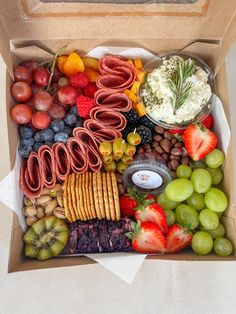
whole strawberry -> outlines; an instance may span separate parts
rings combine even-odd
[[[120,197],[120,210],[123,217],[128,217],[133,216],[135,212],[135,208],[138,206],[138,202],[137,199],[128,194],[125,194]]]
[[[213,126],[214,121],[213,118],[212,114],[210,114],[204,118],[201,122],[201,124],[207,128],[207,129],[211,129]]]
[[[69,78],[70,85],[75,88],[85,88],[83,87],[87,86],[88,82],[88,78],[86,74],[85,73],[81,73],[79,72],[77,73],[73,76]]]
[[[86,96],[80,95],[77,99],[76,103],[79,116],[86,119],[87,118],[89,118],[89,114],[92,108],[95,107],[95,103],[94,99],[90,98]]]

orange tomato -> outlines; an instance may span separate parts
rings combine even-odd
[[[73,53],[70,53],[67,59],[64,64],[63,68],[64,72],[67,76],[67,77],[71,77],[75,75],[76,73],[80,72],[84,72],[84,65],[82,60],[80,56],[75,52],[71,52]]]
[[[100,73],[97,71],[91,68],[87,67],[86,67],[84,71],[85,74],[87,75],[89,82],[96,82],[97,77],[100,76]]]

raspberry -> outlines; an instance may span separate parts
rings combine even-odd
[[[88,78],[86,74],[84,73],[78,73],[73,76],[69,78],[70,85],[75,88],[84,88],[88,83]]]
[[[94,99],[90,98],[86,96],[80,95],[77,99],[76,103],[79,116],[83,118],[89,118],[89,114],[91,110],[95,105],[95,103]]]
[[[94,95],[95,93],[98,89],[96,85],[96,83],[89,82],[84,88],[83,90],[85,95],[91,98],[94,98]]]
[[[213,117],[210,113],[205,119],[204,118],[202,122],[201,120],[201,124],[205,126],[207,129],[211,129],[213,125]]]
[[[183,135],[184,131],[184,129],[170,129],[168,130],[170,134],[174,134],[175,135],[176,134]]]

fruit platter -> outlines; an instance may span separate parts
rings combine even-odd
[[[59,255],[72,255],[115,252],[119,251],[150,254],[177,254],[184,250],[200,255],[216,254],[225,258],[233,254],[233,244],[227,236],[227,231],[222,218],[228,206],[229,201],[223,187],[225,154],[218,138],[212,109],[215,105],[213,93],[217,93],[213,88],[211,71],[204,63],[189,56],[175,54],[159,57],[159,63],[152,63],[152,69],[143,58],[127,58],[120,55],[105,54],[100,58],[81,56],[77,51],[65,52],[64,46],[50,59],[40,63],[34,60],[25,61],[14,68],[14,80],[10,91],[16,103],[10,109],[11,118],[18,124],[19,144],[17,149],[21,158],[20,179],[19,185],[24,195],[22,210],[27,227],[23,237],[25,257],[43,261]]]

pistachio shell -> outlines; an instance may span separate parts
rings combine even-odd
[[[50,203],[49,202],[45,208],[45,212],[46,216],[48,216],[52,215],[53,211],[58,205],[57,200],[55,199],[53,199]]]
[[[38,219],[37,217],[33,216],[31,217],[27,217],[26,220],[26,224],[29,226],[33,225]]]
[[[65,214],[65,209],[62,207],[56,207],[53,212],[54,213],[52,214],[58,218],[62,219],[66,219]]]
[[[39,219],[43,218],[45,215],[45,209],[44,211],[43,207],[39,206],[38,205],[36,209],[37,211],[36,217]]]
[[[45,187],[44,187],[42,192],[41,195],[42,196],[51,194],[50,193],[50,189]]]
[[[24,198],[24,205],[26,206],[30,206],[35,205],[36,201],[36,199],[26,197],[25,195]]]
[[[63,207],[63,194],[61,191],[61,193],[57,195],[57,201],[59,206],[62,207]]]
[[[50,190],[50,196],[55,197],[61,192],[62,188],[63,187],[59,184],[57,184],[52,188]]]
[[[35,207],[31,206],[27,206],[25,209],[25,213],[27,217],[31,217],[35,216],[37,212]]]
[[[48,195],[43,195],[36,199],[36,205],[40,205],[45,206],[51,202],[52,198]]]
[[[26,214],[26,206],[22,208],[22,212],[24,216],[28,216]]]

